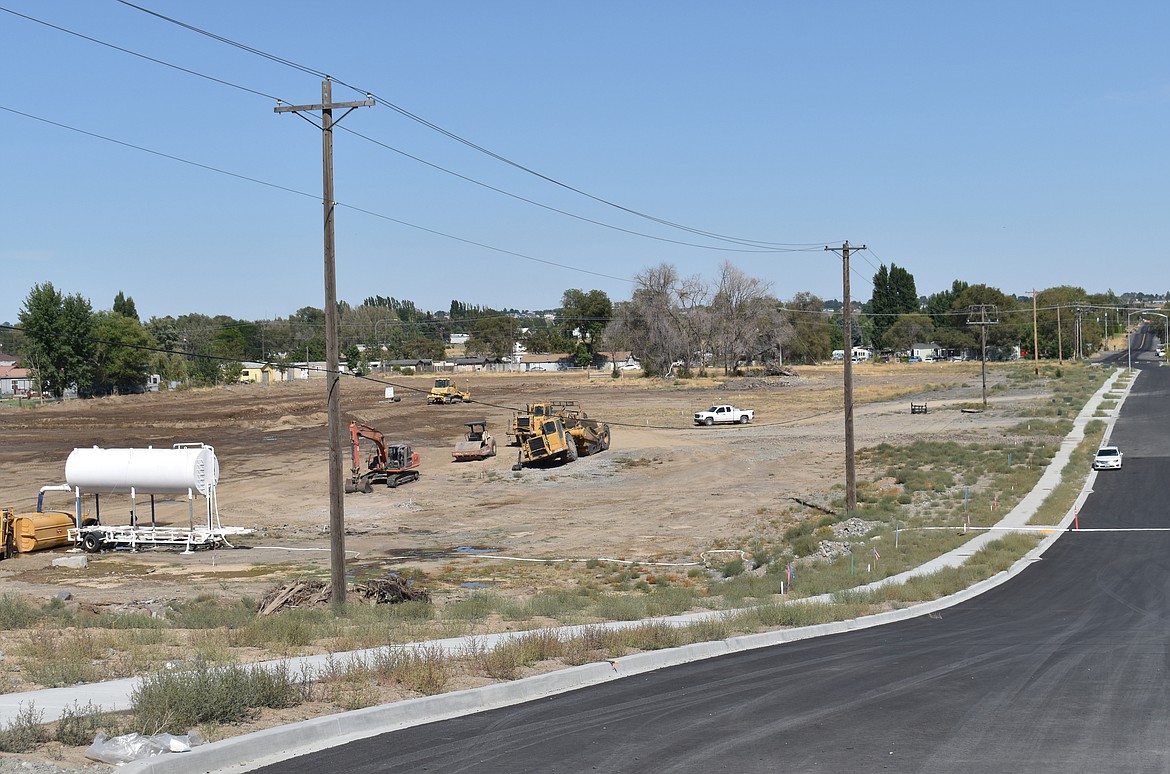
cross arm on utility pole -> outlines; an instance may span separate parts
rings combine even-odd
[[[352,108],[373,106],[377,103],[372,99],[366,99],[368,100],[344,102],[334,102],[327,104],[304,105],[296,106],[279,105],[273,109],[277,113],[307,111],[320,111],[329,109]]]

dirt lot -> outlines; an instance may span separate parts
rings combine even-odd
[[[466,546],[518,558],[614,557],[645,561],[697,562],[708,548],[742,548],[766,514],[783,513],[794,497],[827,503],[841,494],[844,474],[841,367],[798,368],[794,377],[689,380],[681,385],[639,378],[589,380],[583,375],[468,375],[472,404],[427,406],[423,397],[429,378],[393,377],[401,402],[386,402],[381,381],[346,379],[341,383],[344,419],[358,418],[422,453],[421,480],[408,485],[344,497],[350,572],[378,572],[405,565],[429,571],[476,562],[475,555],[454,550]],[[177,551],[109,552],[94,556],[86,570],[52,568],[53,551],[23,556],[0,564],[3,589],[45,599],[67,590],[81,603],[104,604],[206,595],[255,598],[290,577],[328,577],[328,474],[324,382],[314,381],[74,401],[34,409],[0,408],[0,503],[32,511],[40,485],[63,483],[65,459],[75,447],[167,447],[176,442],[203,442],[214,446],[221,466],[219,500],[222,523],[257,531],[238,543],[252,548],[180,555]],[[996,390],[990,411],[980,414],[961,413],[957,405],[980,400],[979,364],[860,365],[855,389],[857,446],[935,437],[980,437],[1015,422],[1019,402],[1044,399],[1040,394]],[[558,468],[512,472],[516,449],[504,445],[513,407],[544,399],[572,399],[614,428],[612,449]],[[465,422],[486,418],[499,443],[500,456],[482,461],[453,462],[450,452]],[[748,426],[695,428],[691,413],[719,401],[757,410],[755,422]],[[109,495],[101,500],[104,523],[127,523],[130,498]],[[159,524],[186,525],[186,503],[161,503],[157,512]],[[65,494],[48,495],[48,506],[67,509],[72,502]],[[910,401],[929,401],[930,414],[910,415]],[[1005,381],[1005,371],[989,369],[989,385]]]

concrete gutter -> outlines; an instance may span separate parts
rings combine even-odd
[[[564,669],[519,680],[330,715],[204,745],[184,754],[169,754],[127,764],[120,769],[128,774],[197,774],[247,771],[299,755],[404,728],[516,704],[662,668],[738,652],[882,625],[936,612],[951,607],[1005,583],[1035,561],[1070,526],[1097,478],[1093,471],[1069,511],[1040,544],[1005,571],[950,596],[898,610],[820,625],[758,633],[627,656],[615,660]],[[1035,487],[998,524],[958,548],[909,571],[857,588],[862,591],[905,582],[910,578],[961,565],[981,547],[998,538],[1001,531],[1022,529],[1056,485],[1102,400],[1125,371],[1119,368],[1087,402]],[[32,704],[53,719],[74,702],[91,703],[108,711],[127,710],[139,677],[95,684],[17,694],[0,694],[0,723],[8,723],[22,707]],[[390,646],[396,649],[432,649],[455,655],[479,648],[487,649],[532,632],[521,631]],[[296,674],[306,669],[317,671],[332,663],[370,660],[387,648],[260,662],[264,667],[286,666]],[[676,626],[728,616],[738,611],[714,611],[653,619]],[[588,630],[633,628],[645,622],[630,621],[551,629],[565,637]],[[1133,380],[1105,421],[1107,441]],[[793,601],[831,601],[830,594]]]

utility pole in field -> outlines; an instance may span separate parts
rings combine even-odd
[[[1039,376],[1038,353],[1038,322],[1037,299],[1037,292],[1035,288],[1033,291],[1033,322],[1034,344],[1033,348],[1034,360],[1034,371],[1035,375]]]
[[[985,408],[987,405],[986,360],[986,342],[987,326],[997,323],[997,306],[990,304],[978,304],[969,307],[969,318],[966,324],[980,326],[981,332],[982,389],[982,400]]]
[[[844,409],[845,448],[845,467],[847,512],[851,513],[857,509],[855,458],[853,389],[852,364],[852,320],[850,290],[850,252],[856,250],[864,250],[867,246],[851,247],[847,241],[839,248],[824,247],[826,251],[840,252],[843,268],[843,313],[844,383],[843,391]]]
[[[342,464],[340,384],[335,262],[332,128],[334,123],[332,110],[340,108],[347,109],[338,122],[355,108],[372,106],[376,103],[370,98],[362,101],[333,103],[331,96],[331,81],[327,78],[322,81],[321,104],[290,106],[279,105],[273,110],[278,113],[289,112],[300,114],[320,111],[321,117],[323,164],[325,325],[327,402],[329,446],[329,471],[331,600],[334,607],[342,607],[345,602],[346,590]],[[300,116],[313,124],[311,119]]]
[[[1056,307],[1057,319],[1058,358],[1058,362],[1062,367],[1063,363],[1062,325],[1061,320],[1061,307],[1058,303]]]

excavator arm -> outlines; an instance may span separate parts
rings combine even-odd
[[[361,439],[367,439],[375,445],[375,449],[367,462],[367,467],[371,468],[385,466],[387,459],[387,449],[385,437],[381,432],[367,425],[353,421],[350,425],[350,429],[352,449],[352,463],[351,472],[355,478],[360,474],[362,465],[360,443]]]

